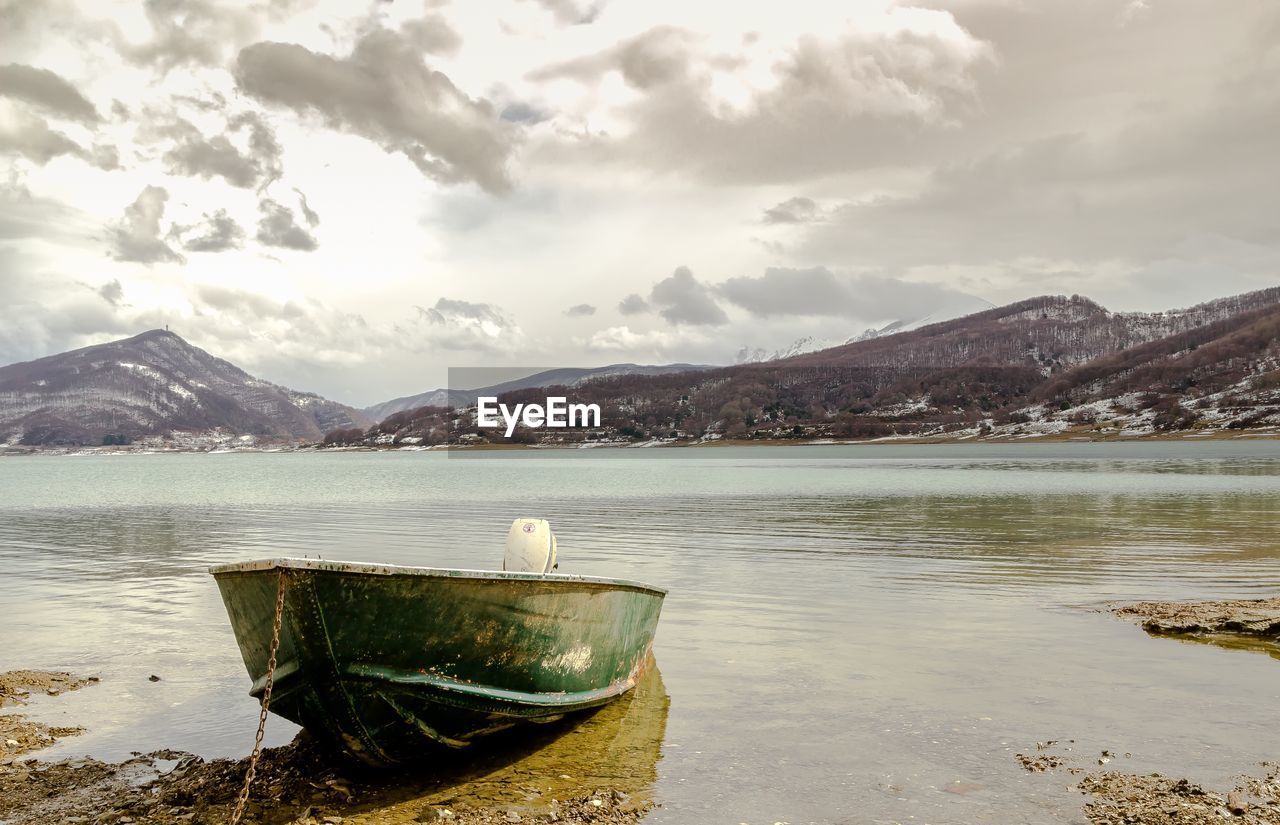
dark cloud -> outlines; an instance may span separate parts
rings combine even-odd
[[[395,337],[404,341],[405,345],[420,351],[435,349],[491,352],[510,351],[521,341],[523,334],[518,325],[504,313],[501,308],[492,304],[445,298],[441,298],[430,308],[417,307],[418,315],[414,322],[394,327]]]
[[[92,124],[101,120],[98,112],[90,101],[65,79],[50,70],[19,64],[0,65],[0,95],[22,100],[56,116]]]
[[[453,320],[464,319],[484,323],[491,323],[497,326],[508,326],[509,322],[501,310],[491,304],[470,302],[456,299],[440,298],[433,307],[424,311],[427,318],[434,323],[446,323]]]
[[[658,308],[658,313],[672,325],[711,326],[728,323],[728,317],[717,303],[708,287],[696,279],[688,268],[683,266],[676,269],[671,276],[655,284],[650,295],[650,302]]]
[[[165,188],[150,185],[144,188],[136,200],[125,209],[124,217],[109,231],[113,246],[113,256],[116,260],[149,264],[164,262],[181,262],[185,259],[170,247],[163,238],[161,225],[169,195]]]
[[[255,38],[259,29],[257,17],[251,8],[239,3],[222,4],[211,0],[146,0],[144,8],[153,32],[152,38],[141,44],[128,44],[117,31],[115,38],[121,53],[136,63],[152,65],[165,72],[184,65],[220,66],[224,63],[229,51]]]
[[[294,211],[269,198],[265,198],[259,203],[260,217],[256,237],[258,241],[264,245],[306,251],[313,251],[319,246],[316,238],[296,222]]]
[[[188,121],[178,118],[156,130],[157,134],[174,140],[174,145],[164,156],[172,173],[208,179],[220,177],[233,186],[263,190],[283,174],[282,149],[269,125],[255,113],[246,112],[228,119],[226,132],[208,138]],[[242,133],[247,133],[247,149],[242,149],[232,141]]]
[[[408,21],[402,25],[400,30],[404,37],[422,51],[429,54],[451,55],[456,54],[462,44],[461,38],[442,16],[435,14],[430,14],[422,18]]]
[[[816,202],[806,197],[798,196],[779,203],[763,212],[762,222],[766,224],[787,224],[810,223],[822,220],[823,216],[822,211]]]
[[[839,317],[872,320],[888,318],[916,318],[925,316],[946,307],[978,305],[976,299],[942,285],[927,283],[916,283],[879,275],[838,275],[823,267],[807,268],[767,268],[762,276],[730,278],[715,287],[716,292],[730,302],[758,317],[813,316]]]
[[[569,78],[585,82],[594,82],[609,71],[618,70],[629,85],[641,90],[649,90],[666,83],[682,79],[688,75],[694,38],[690,33],[670,26],[658,26],[598,53],[554,64],[532,72],[529,79],[540,81]]]
[[[294,192],[298,195],[300,208],[309,227],[314,228],[318,226],[320,222],[320,217],[315,211],[311,209],[304,193],[295,187]]]
[[[60,156],[72,156],[105,171],[120,169],[118,150],[110,144],[97,144],[88,150],[62,132],[52,128],[45,119],[29,111],[18,110],[4,123],[0,123],[0,152],[20,155],[41,166]]]
[[[338,57],[317,53],[293,43],[258,42],[241,50],[234,71],[240,89],[261,101],[321,115],[330,126],[364,136],[390,151],[405,154],[426,176],[444,183],[473,182],[490,192],[504,192],[512,186],[505,166],[514,146],[515,127],[502,121],[488,102],[467,97],[444,74],[427,66],[415,45],[399,33],[379,29],[362,36],[349,56]]]
[[[1280,189],[1272,184],[1280,177],[1280,156],[1263,136],[1280,134],[1280,86],[1260,84],[1256,87],[1233,85],[1210,110],[1147,119],[1124,129],[1094,133],[1067,133],[1006,145],[972,159],[952,161],[935,169],[918,192],[845,205],[797,247],[809,259],[846,261],[849,265],[905,267],[936,265],[1002,266],[1015,269],[1028,260],[1071,261],[1082,268],[1107,259],[1143,263],[1178,255],[1180,249],[1214,238],[1280,249]]]
[[[114,145],[104,144],[96,144],[87,155],[88,161],[96,167],[105,171],[113,171],[121,169],[118,149]]]
[[[992,50],[955,24],[945,12],[920,14],[920,24],[903,31],[868,33],[846,25],[797,39],[769,69],[773,82],[748,90],[744,99],[729,101],[718,94],[723,74],[745,60],[740,53],[716,53],[700,35],[669,26],[657,27],[603,51],[549,65],[528,75],[535,81],[568,77],[593,90],[614,72],[642,94],[637,101],[610,114],[627,124],[608,133],[560,132],[558,139],[537,144],[538,158],[555,163],[617,163],[695,176],[717,184],[792,184],[833,174],[924,159],[944,148],[951,132],[979,114],[975,73],[991,61]]]
[[[594,0],[590,2],[582,2],[578,0],[535,0],[541,6],[554,15],[557,21],[564,25],[582,25],[592,23],[598,17],[604,6],[604,0]]]
[[[105,301],[113,306],[118,306],[121,302],[123,298],[123,288],[118,279],[114,279],[98,289],[98,293]]]
[[[595,306],[583,303],[572,306],[565,310],[565,315],[572,317],[582,317],[594,315],[597,311]]]
[[[632,293],[623,298],[618,305],[618,311],[623,315],[627,316],[641,314],[650,312],[652,308],[648,302],[639,294]]]
[[[11,121],[0,125],[0,152],[18,154],[35,163],[42,165],[61,155],[84,156],[84,151],[79,145],[64,134],[51,128],[43,118],[24,112],[16,112]]]
[[[203,223],[187,228],[187,232],[195,233],[183,241],[184,249],[195,252],[220,252],[241,248],[245,232],[224,209],[220,209],[211,214],[205,213]]]

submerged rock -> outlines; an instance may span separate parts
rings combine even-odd
[[[1280,641],[1280,597],[1262,599],[1190,602],[1144,602],[1113,608],[1111,612],[1118,617],[1136,621],[1149,633],[1163,635],[1187,635],[1229,633],[1253,636]]]

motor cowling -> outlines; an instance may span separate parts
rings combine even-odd
[[[519,572],[550,573],[558,566],[556,538],[550,527],[549,522],[543,519],[519,518],[513,521],[507,538],[503,566],[504,571]]]

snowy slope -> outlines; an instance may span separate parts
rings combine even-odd
[[[0,368],[0,441],[33,444],[99,444],[122,436],[130,440],[173,432],[197,433],[210,431],[292,441],[316,439],[334,428],[367,425],[367,419],[357,411],[314,394],[295,391],[257,378],[163,330],[153,330],[134,337]]]

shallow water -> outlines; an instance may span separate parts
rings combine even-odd
[[[655,647],[663,684],[664,726],[644,717],[662,745],[642,748],[644,766],[630,767],[661,805],[651,822],[1081,822],[1067,775],[1026,775],[1012,757],[1045,739],[1072,739],[1086,766],[1104,749],[1130,754],[1112,767],[1185,775],[1217,787],[1280,751],[1280,667],[1266,654],[1154,638],[1095,609],[1110,600],[1255,597],[1280,593],[1280,442],[1246,442],[973,446],[827,447],[501,454],[462,460],[434,453],[158,455],[4,458],[0,466],[0,668],[60,668],[103,677],[100,685],[32,705],[40,717],[90,728],[44,755],[88,754],[113,759],[166,746],[213,756],[245,754],[251,743],[257,710],[207,565],[286,554],[435,566],[496,567],[510,518],[546,516],[558,531],[563,571],[639,579],[670,589]],[[630,729],[603,716],[576,736],[623,739]],[[267,742],[287,742],[292,726],[273,717]]]

